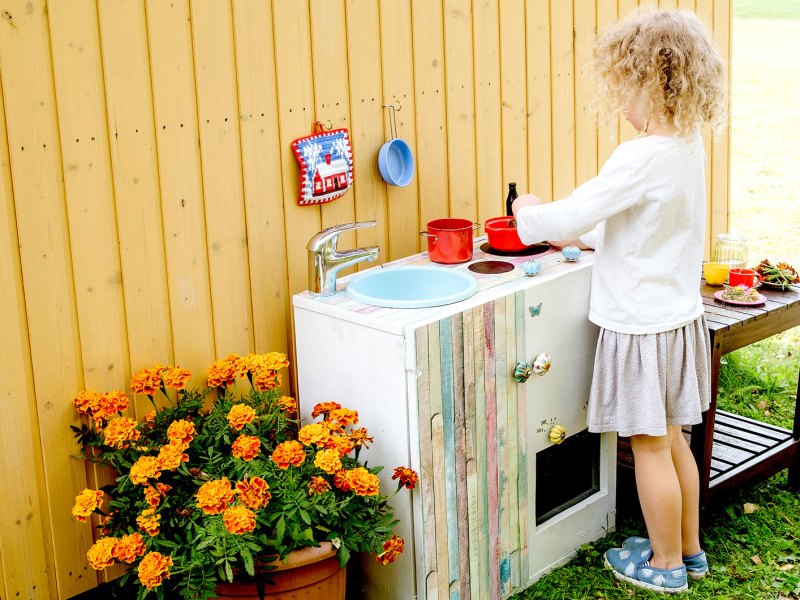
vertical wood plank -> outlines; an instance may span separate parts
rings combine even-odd
[[[469,309],[463,313],[462,319],[464,384],[465,461],[466,467],[466,493],[467,503],[466,512],[469,524],[468,537],[469,592],[470,598],[480,598],[480,579],[483,573],[480,569],[479,550],[476,546],[479,538],[479,518],[478,514],[479,492],[479,474],[477,470],[477,429],[484,426],[477,421],[475,351],[475,309]]]
[[[487,219],[503,213],[505,195],[502,168],[501,107],[500,99],[499,18],[498,0],[488,0],[473,3],[473,16],[475,129],[476,185],[478,221],[483,224]]]
[[[459,572],[460,600],[467,600],[471,599],[469,548],[470,533],[469,508],[467,485],[467,413],[465,402],[466,372],[473,370],[464,364],[472,360],[465,357],[464,330],[464,313],[457,313],[452,319],[453,406],[456,489],[456,512],[458,523],[458,542]]]
[[[599,0],[574,0],[574,27],[575,43],[574,47],[575,97],[575,143],[576,186],[595,176],[598,171],[598,134],[596,114],[592,109],[591,104],[594,93],[594,86],[589,68],[597,23],[595,8]]]
[[[546,2],[527,2],[525,15],[527,34],[527,83],[529,131],[528,135],[530,191],[549,201],[553,199],[553,162],[552,145],[553,131],[551,119],[551,48],[550,1]]]
[[[551,27],[552,62],[551,69],[552,97],[553,155],[553,198],[562,198],[570,194],[575,186],[575,162],[576,158],[575,133],[575,87],[573,24],[573,2],[552,2],[550,11]]]
[[[500,14],[501,97],[503,178],[504,182],[517,182],[519,191],[525,192],[530,189],[528,166],[526,80],[526,41],[525,20],[519,17],[525,12],[523,0],[504,0],[499,3]]]
[[[172,328],[169,310],[169,298],[155,134],[147,34],[143,2],[112,1],[98,3],[99,20],[112,173],[119,239],[125,314],[128,331],[129,362],[137,366],[154,363],[172,364],[174,359],[172,344]],[[135,414],[141,419],[152,407],[144,395],[135,398]]]
[[[705,167],[706,187],[706,246],[704,250],[705,260],[710,259],[710,251],[712,246],[713,236],[711,236],[714,204],[714,198],[712,193],[713,187],[713,161],[714,145],[712,139],[712,133],[709,127],[704,127],[702,131],[703,143],[707,158]],[[698,16],[702,21],[707,31],[713,36],[714,18],[714,0],[697,0],[696,10]]]
[[[509,434],[507,384],[506,374],[507,368],[507,351],[506,310],[507,298],[503,297],[494,301],[494,346],[496,421],[497,470],[496,475],[498,482],[499,559],[500,591],[505,595],[510,589],[510,513],[509,472]]]
[[[494,302],[483,304],[484,385],[485,395],[487,495],[488,513],[488,538],[489,558],[488,573],[490,598],[497,599],[501,596],[500,562],[500,551],[499,476],[498,451],[498,420],[496,380],[496,370],[495,309]]]
[[[380,17],[381,58],[383,85],[382,104],[388,104],[398,101],[402,104],[396,120],[397,135],[409,143],[418,166],[420,158],[417,149],[415,112],[414,59],[412,36],[411,0],[379,1]],[[419,182],[419,165],[409,185],[403,188],[385,184],[387,200],[387,221],[386,225],[389,249],[386,255],[392,260],[418,252],[420,247],[420,237],[417,232],[421,229]],[[383,108],[384,138],[389,139],[388,111]],[[374,156],[372,168],[376,168]]]
[[[619,128],[618,135],[619,142],[630,140],[636,138],[638,133],[628,121],[624,117],[620,115],[618,119]],[[638,8],[639,4],[638,0],[618,0],[618,15],[620,19],[628,17],[632,12]],[[654,5],[652,3],[647,5],[648,6]]]
[[[416,161],[419,184],[420,210],[420,228],[424,230],[424,224],[431,220],[452,214],[449,201],[446,121],[442,10],[442,3],[423,0],[412,0],[412,24],[415,88],[416,130],[425,134],[418,136]]]
[[[479,306],[473,309],[474,323],[473,339],[475,380],[476,461],[477,479],[476,500],[477,518],[477,542],[470,545],[477,549],[479,570],[474,574],[478,580],[474,585],[480,590],[476,597],[481,598],[488,598],[492,587],[490,569],[490,547],[491,543],[489,519],[488,464],[487,436],[489,432],[489,421],[486,405],[486,383],[485,379],[486,359],[486,340],[484,306]]]
[[[516,330],[517,323],[516,306],[516,295],[508,295],[505,300],[505,339],[506,343],[505,356],[505,368],[501,373],[506,382],[507,414],[507,445],[508,467],[506,473],[508,496],[509,538],[508,546],[510,577],[509,585],[511,589],[515,589],[528,581],[520,579],[520,518],[518,482],[520,478],[518,402],[517,385],[511,376],[513,370],[516,363],[518,336]]]
[[[529,579],[528,533],[528,513],[529,507],[528,496],[527,431],[527,397],[524,386],[520,386],[515,383],[509,385],[517,385],[518,403],[518,461],[519,471],[517,484],[518,492],[519,521],[520,559],[520,580],[523,586]],[[525,291],[516,292],[515,304],[516,338],[515,343],[517,360],[525,360],[525,320],[527,309],[525,305]]]
[[[730,161],[730,126],[722,128],[712,136],[711,142],[713,147],[710,163],[710,170],[712,183],[711,203],[712,209],[710,221],[709,244],[713,241],[715,234],[729,231],[729,185],[730,173],[729,169]],[[720,0],[714,3],[713,26],[714,40],[722,56],[726,69],[729,91],[731,84],[731,31],[732,23],[730,2]],[[727,112],[730,116],[730,101],[731,95],[729,92]]]
[[[69,456],[67,449],[76,449],[69,427],[77,422],[69,402],[82,383],[77,315],[64,191],[62,185],[61,160],[46,9],[43,2],[24,2],[20,1],[5,3],[6,22],[0,29],[0,62],[16,220],[33,377],[46,492],[47,505],[42,504],[44,528],[51,536],[54,579],[58,588],[51,588],[59,597],[70,597],[96,585],[97,579],[85,563],[85,552],[92,542],[90,529],[70,517],[75,491],[86,487],[87,479],[83,461]]]
[[[3,509],[0,513],[0,548],[8,549],[0,558],[0,598],[56,597],[56,588],[48,573],[48,565],[54,562],[46,512],[46,496],[43,484],[44,476],[36,410],[36,400],[30,361],[30,352],[23,286],[6,129],[6,115],[0,83],[0,151],[0,282],[0,329],[3,333],[3,342],[0,346],[0,401],[4,409],[4,418],[0,420],[0,436],[4,449],[0,456],[0,487],[3,491]]]
[[[444,0],[444,45],[446,94],[448,174],[448,182],[450,193],[450,215],[475,221],[477,217],[476,179],[475,112],[473,64],[472,11],[471,0]]]
[[[287,319],[278,317],[290,312],[286,253],[287,243],[284,227],[283,189],[285,184],[282,180],[279,139],[272,14],[269,4],[255,0],[238,0],[233,3],[233,13],[242,171],[249,258],[250,288],[252,296],[253,330],[256,353],[272,351],[289,353]]]
[[[185,365],[207,366],[214,360],[216,352],[213,327],[201,169],[189,7],[185,1],[170,3],[147,0],[146,7],[160,186],[175,361]],[[193,385],[202,384],[205,372],[194,372]],[[132,364],[133,371],[146,365]]]
[[[601,167],[608,159],[618,144],[619,140],[619,117],[617,116],[610,118],[606,115],[599,115],[598,132],[598,167]],[[617,19],[617,4],[616,0],[599,0],[597,7],[597,25],[598,33],[602,34],[605,28]]]

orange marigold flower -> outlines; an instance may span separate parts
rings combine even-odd
[[[164,372],[163,375],[164,384],[167,389],[182,390],[191,379],[192,375],[190,371],[177,366]]]
[[[314,461],[314,465],[329,474],[333,474],[342,468],[339,452],[336,450],[330,449],[324,449],[317,452]]]
[[[237,482],[236,489],[239,499],[244,505],[253,510],[257,510],[266,507],[271,497],[269,490],[269,486],[265,480],[259,477],[255,476],[250,479]]]
[[[144,488],[145,500],[153,509],[159,506],[161,498],[161,494],[158,489],[150,485]]]
[[[281,381],[280,375],[275,370],[262,370],[255,373],[253,379],[253,385],[257,391],[271,391],[280,385]]]
[[[348,483],[356,495],[363,496],[377,495],[379,492],[379,478],[363,467],[358,467],[348,471]]]
[[[156,367],[142,369],[133,375],[130,381],[130,387],[132,392],[136,394],[144,394],[153,396],[161,385],[161,378],[162,366],[154,366]]]
[[[86,522],[88,517],[98,508],[102,505],[103,497],[103,492],[99,490],[85,489],[77,495],[75,499],[75,504],[72,509],[72,513],[79,522]]]
[[[414,489],[418,480],[418,474],[413,469],[406,467],[396,467],[392,476],[392,479],[399,479],[398,484],[400,486],[404,486],[408,489]]]
[[[145,422],[151,426],[151,428],[154,423],[154,422],[156,415],[156,410],[154,409],[145,414],[144,418]]]
[[[105,444],[113,448],[121,449],[127,447],[129,441],[137,441],[140,437],[140,433],[137,428],[138,424],[134,419],[127,417],[118,417],[111,420],[106,427],[103,432]]]
[[[386,565],[396,561],[397,557],[403,552],[404,546],[404,540],[396,535],[392,535],[390,539],[383,543],[384,552],[376,556],[377,562],[383,565]]]
[[[240,435],[233,443],[231,448],[233,456],[248,461],[253,459],[260,454],[261,441],[257,436]]]
[[[166,495],[166,493],[172,489],[172,486],[171,486],[167,484],[157,483],[156,486],[158,490],[162,495]]]
[[[287,469],[290,464],[298,467],[305,461],[305,453],[301,444],[296,440],[289,440],[278,445],[272,454],[271,458],[280,469]]]
[[[318,476],[312,476],[311,480],[308,485],[309,495],[319,495],[323,494],[327,492],[331,489],[329,482],[322,477]]]
[[[138,568],[139,581],[149,590],[160,585],[164,579],[169,579],[169,569],[173,564],[171,556],[165,556],[157,552],[148,552],[141,561]]]
[[[264,367],[271,370],[278,370],[288,366],[289,362],[285,354],[276,352],[270,352],[263,355]]]
[[[193,423],[184,419],[180,419],[172,422],[168,428],[167,435],[171,444],[185,448],[189,446],[194,437],[196,431]]]
[[[363,447],[368,448],[370,443],[374,443],[374,438],[368,435],[367,429],[362,427],[362,428],[352,430],[349,434],[351,440],[355,448]]]
[[[339,489],[345,492],[351,491],[351,487],[349,481],[348,475],[348,471],[344,470],[340,470],[334,474],[334,485]]]
[[[161,515],[155,513],[155,508],[149,508],[142,511],[142,512],[136,519],[137,525],[144,531],[151,536],[154,536],[158,534],[160,530],[160,523]]]
[[[161,476],[159,459],[157,457],[149,456],[141,456],[132,466],[130,470],[130,478],[133,483],[143,485],[147,484],[149,479],[157,479]]]
[[[91,415],[99,408],[102,397],[102,394],[89,390],[84,390],[79,392],[72,401],[73,406],[79,414],[84,414]]]
[[[91,567],[96,570],[101,570],[114,564],[113,551],[117,541],[114,537],[105,537],[97,540],[91,548],[86,552],[87,559]]]
[[[127,409],[130,403],[128,396],[122,391],[112,391],[103,395],[100,400],[100,411],[105,418],[107,418],[123,411]]]
[[[326,421],[331,429],[340,429],[346,426],[357,424],[359,421],[357,412],[346,408],[339,408],[331,410],[327,415]]]
[[[187,462],[189,459],[188,455],[184,453],[184,448],[180,446],[172,444],[163,445],[159,452],[158,459],[160,467],[163,470],[171,471],[177,469],[182,462]]]
[[[236,404],[231,407],[227,417],[230,427],[236,431],[240,431],[244,426],[252,422],[256,416],[255,410],[251,407],[244,404]]]
[[[343,457],[350,453],[353,449],[353,442],[348,436],[344,436],[335,434],[330,436],[323,446],[327,449],[331,449],[337,451],[341,457]]]
[[[282,396],[278,403],[279,407],[285,411],[292,413],[296,412],[297,408],[297,402],[294,398],[286,396]]]
[[[209,388],[213,388],[230,385],[234,380],[236,376],[235,364],[229,361],[228,359],[215,361],[208,369],[208,379],[207,384]]]
[[[335,402],[323,402],[315,405],[312,412],[312,418],[316,418],[318,416],[322,414],[326,414],[335,409],[340,409],[341,405]]]
[[[308,446],[312,444],[316,444],[319,447],[323,446],[330,436],[330,430],[324,422],[319,423],[312,423],[301,428],[298,433],[298,440]]]
[[[233,506],[226,509],[223,514],[223,521],[228,532],[235,534],[241,534],[248,533],[254,530],[256,522],[254,513],[248,508],[241,506]]]
[[[197,507],[201,509],[206,514],[213,515],[222,513],[234,499],[234,492],[226,476],[221,479],[208,481],[201,486],[195,496]]]
[[[125,535],[121,538],[117,540],[112,552],[113,557],[119,561],[130,564],[134,562],[137,558],[145,553],[146,549],[142,536],[137,532],[129,535]]]

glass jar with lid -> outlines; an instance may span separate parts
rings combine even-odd
[[[712,262],[717,262],[726,264],[731,268],[745,268],[748,254],[747,239],[745,236],[727,233],[722,233],[715,236],[715,241],[712,248]]]

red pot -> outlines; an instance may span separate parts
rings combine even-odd
[[[515,218],[511,216],[503,216],[495,218],[488,219],[485,224],[485,230],[488,237],[488,243],[490,247],[496,250],[508,252],[512,252],[521,251],[529,247],[521,241],[516,226],[509,227],[509,223]]]
[[[420,232],[420,235],[426,236],[428,241],[428,250],[431,261],[446,264],[462,263],[471,260],[473,255],[473,230],[481,225],[466,219],[454,218],[435,219],[427,223],[427,232]]]

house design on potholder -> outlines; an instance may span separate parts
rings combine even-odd
[[[353,183],[353,154],[347,129],[337,129],[332,131],[322,132],[296,140],[291,145],[300,166],[300,181],[298,203],[304,205],[328,202],[343,195]]]

